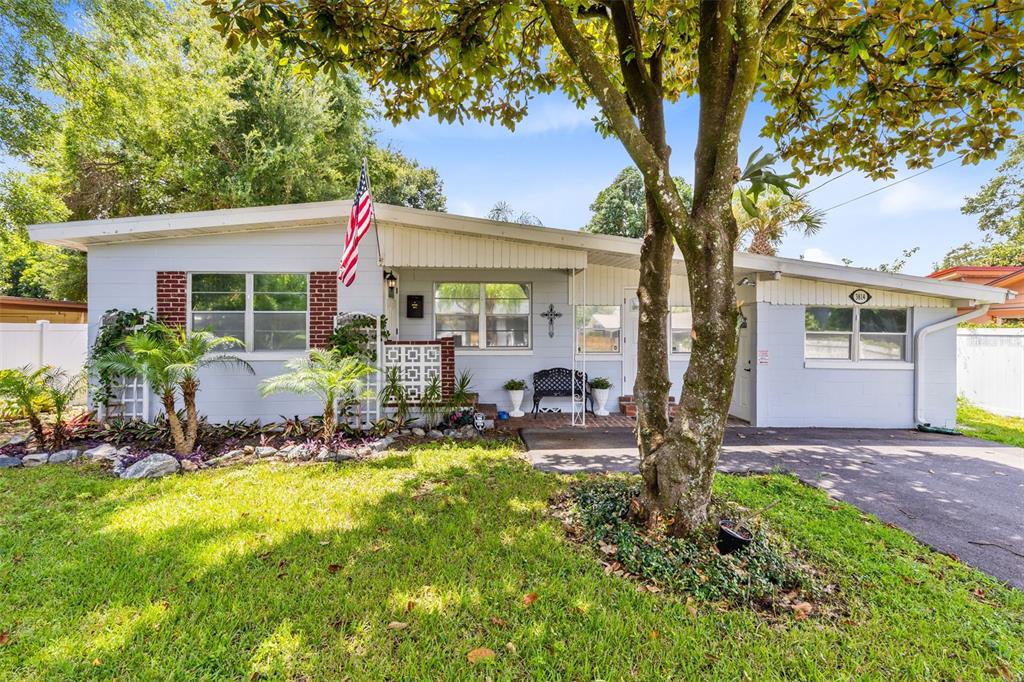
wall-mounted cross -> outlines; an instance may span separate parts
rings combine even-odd
[[[556,310],[553,304],[549,304],[548,309],[539,315],[547,320],[549,327],[548,334],[549,332],[549,338],[553,338],[555,333],[554,328],[555,320],[561,317],[563,313],[556,311]]]

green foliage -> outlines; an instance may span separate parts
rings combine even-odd
[[[1024,419],[998,415],[985,411],[961,397],[957,402],[957,425],[965,435],[1024,448]]]
[[[738,188],[733,197],[733,213],[737,221],[741,239],[748,251],[765,255],[774,255],[782,240],[789,231],[796,230],[807,236],[817,233],[823,225],[824,217],[822,213],[814,208],[800,195],[790,196],[775,187],[770,187],[757,198],[753,212],[743,205],[743,198],[747,196],[742,189]]]
[[[391,410],[391,415],[382,419],[382,426],[387,423],[392,428],[402,428],[408,420],[411,407],[408,391],[402,382],[401,369],[397,367],[388,367],[384,373],[384,382],[378,394],[377,399],[382,411]]]
[[[517,379],[513,378],[506,381],[502,387],[506,390],[525,390],[527,384],[525,380],[521,379]]]
[[[376,333],[378,321],[377,316],[364,314],[349,314],[344,319],[332,332],[327,342],[327,348],[336,351],[343,356],[359,358],[368,363],[376,363]],[[387,317],[381,314],[380,321],[381,341],[387,340],[391,336],[387,328]]]
[[[583,227],[583,231],[602,234],[607,234],[637,238],[642,237],[645,229],[646,211],[645,192],[643,178],[638,170],[632,165],[623,169],[613,180],[611,184],[600,192],[590,206],[593,215],[589,223]],[[692,201],[692,190],[687,182],[681,177],[674,177],[675,184],[687,208]]]
[[[595,377],[590,380],[590,384],[592,388],[597,389],[610,389],[612,385],[609,379],[605,377]]]
[[[419,412],[423,420],[425,427],[429,429],[435,428],[438,424],[444,407],[444,399],[442,386],[440,376],[435,374],[425,386],[418,404]]]
[[[104,312],[100,328],[89,354],[89,365],[95,371],[96,383],[92,396],[95,403],[106,405],[112,397],[112,383],[115,376],[110,373],[109,368],[101,368],[97,360],[108,356],[113,353],[126,350],[125,339],[132,334],[145,329],[156,322],[155,314],[151,311],[109,309]]]
[[[448,400],[448,405],[453,409],[472,407],[476,401],[476,395],[473,391],[472,386],[472,373],[465,369],[457,375],[455,380],[453,389]]]
[[[487,218],[491,220],[530,225],[542,226],[543,224],[539,218],[533,214],[527,211],[521,211],[517,213],[508,202],[502,201],[497,201],[488,213]]]
[[[0,370],[0,402],[12,407],[27,418],[38,443],[61,450],[66,444],[71,433],[68,417],[68,412],[74,401],[84,396],[84,378],[79,375],[70,375],[60,368],[45,366],[36,369],[27,366],[15,369]],[[41,414],[44,410],[51,413],[52,424],[47,430],[42,423]]]
[[[52,448],[56,450],[63,449],[67,443],[71,432],[67,418],[69,410],[76,400],[84,398],[85,380],[82,374],[72,375],[58,368],[49,368],[45,376],[44,383],[46,390],[46,396],[52,408],[52,424],[49,434],[49,441]]]

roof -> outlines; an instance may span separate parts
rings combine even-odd
[[[1008,287],[1012,285],[1024,282],[1024,267],[1021,267],[1012,272],[997,278],[987,284],[991,286]]]
[[[0,308],[25,308],[59,310],[87,312],[87,304],[85,303],[47,299],[9,296],[0,296]]]
[[[337,225],[349,214],[351,200],[282,205],[34,225],[29,226],[30,235],[34,240],[86,251],[91,245],[226,233],[287,229],[306,226]],[[412,227],[586,251],[588,263],[638,268],[641,243],[639,239],[512,223],[375,203],[376,218],[379,224]],[[967,304],[1004,302],[1009,292],[992,287],[794,259],[737,252],[734,265],[739,273],[761,272],[923,294],[959,300]],[[682,255],[676,250],[676,270],[683,270]]]
[[[996,280],[1015,273],[1024,272],[1024,268],[1017,266],[966,266],[960,265],[947,268],[932,273],[927,277],[936,279],[949,280],[955,280],[967,277],[978,278],[991,277],[989,284],[993,284]]]

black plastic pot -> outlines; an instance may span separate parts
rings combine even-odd
[[[722,519],[719,523],[719,531],[717,547],[721,555],[726,555],[748,545],[752,542],[753,536],[750,530],[743,526],[737,526],[735,521],[728,519]]]

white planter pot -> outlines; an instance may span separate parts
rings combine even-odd
[[[508,415],[511,417],[523,417],[524,413],[521,409],[524,396],[524,390],[507,390],[508,395],[512,408]]]
[[[606,404],[608,400],[610,389],[604,389],[594,388],[592,392],[596,407],[594,412],[596,416],[605,416],[609,415],[609,411],[606,408]]]

